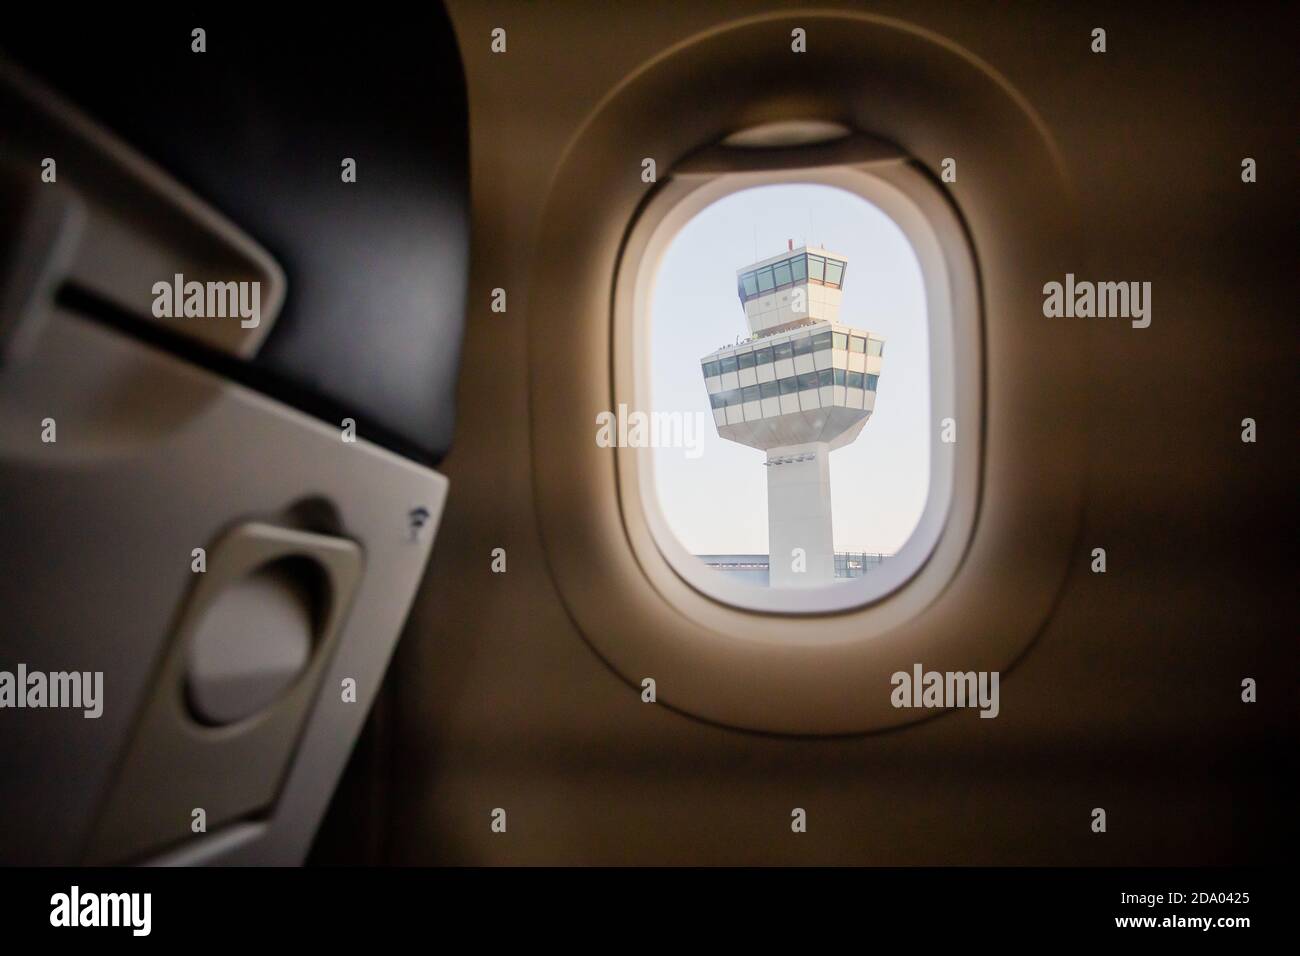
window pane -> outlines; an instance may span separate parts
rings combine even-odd
[[[847,386],[853,388],[862,388],[864,384],[864,373],[860,372],[850,371],[847,374]]]
[[[874,356],[880,356],[883,352],[883,341],[876,339],[870,339],[868,343],[868,354]]]
[[[732,356],[723,357],[720,361],[721,372],[733,372],[737,370],[737,362],[736,358],[733,354]]]
[[[825,280],[827,284],[840,286],[844,269],[844,263],[839,261],[828,259],[826,263]]]
[[[942,534],[946,516],[956,513],[966,534],[971,509],[953,505],[952,491],[977,491],[951,479],[955,458],[936,454],[929,437],[930,407],[951,400],[954,380],[983,381],[982,356],[969,351],[975,372],[958,371],[952,347],[967,341],[949,327],[954,313],[952,296],[928,309],[926,291],[956,292],[921,268],[901,229],[880,229],[882,212],[854,194],[834,203],[832,187],[793,180],[767,190],[751,188],[766,177],[736,177],[736,190],[725,203],[710,204],[690,223],[687,207],[678,207],[655,232],[655,245],[628,242],[619,270],[636,294],[620,296],[621,330],[612,359],[620,386],[600,399],[606,408],[634,400],[644,415],[681,416],[710,405],[710,449],[729,451],[680,467],[681,448],[658,447],[635,450],[636,472],[644,478],[620,507],[645,507],[652,533],[635,536],[657,562],[666,553],[684,580],[722,604],[733,600],[755,613],[842,613],[897,585]],[[827,289],[828,274],[847,290],[847,261],[838,251],[798,245],[809,215],[825,218],[823,203],[833,210],[830,234],[868,239],[847,243],[844,253],[905,266],[870,277],[898,326],[914,333],[915,344],[890,358],[915,394],[898,420],[867,422],[878,394],[865,391],[868,369],[880,373],[882,360],[864,361],[890,329],[845,313],[841,323],[834,303],[808,302],[802,315],[790,312],[796,289]],[[757,560],[719,561],[717,556],[792,548],[803,529],[786,530],[787,519],[816,489],[778,489],[769,503],[766,480],[790,468],[758,469],[766,450],[823,442],[858,448],[837,461],[832,508],[817,504],[815,588],[808,575],[783,575],[781,555],[748,555]],[[872,582],[833,580],[845,590],[828,597],[836,547],[895,554],[906,547],[897,577],[881,574]],[[735,235],[737,223],[767,222],[778,238],[763,260],[745,255],[753,235]],[[900,479],[871,485],[872,508],[860,507],[873,464],[883,460]],[[723,303],[699,294],[710,274]],[[726,507],[698,507],[722,487]],[[769,518],[768,539],[753,532]],[[961,295],[958,305],[973,306],[977,297]],[[779,239],[797,237],[783,253]],[[718,182],[717,198],[734,184]],[[783,509],[785,498],[801,499]],[[787,599],[787,588],[803,588]]]
[[[880,376],[872,374],[866,375],[866,389],[870,391],[876,391],[879,377]]]

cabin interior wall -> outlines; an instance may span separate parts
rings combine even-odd
[[[1279,138],[1297,114],[1284,31],[1215,27],[1211,9],[1170,6],[1158,35],[1149,29],[1153,11],[1124,4],[1003,6],[920,2],[872,4],[871,11],[931,30],[991,64],[1030,99],[1057,143],[1078,193],[1088,277],[1153,282],[1153,324],[1140,330],[1121,320],[1096,320],[1087,373],[1092,397],[1086,507],[1075,561],[1046,628],[1003,679],[997,720],[957,711],[885,734],[792,739],[719,727],[642,700],[579,635],[548,572],[535,509],[528,390],[524,325],[533,237],[562,151],[600,99],[636,66],[698,31],[756,11],[752,1],[673,5],[671,17],[650,5],[450,2],[469,78],[474,242],[456,445],[443,466],[452,488],[429,571],[395,659],[388,689],[321,845],[344,810],[374,859],[400,864],[1177,864],[1261,862],[1286,852],[1277,830],[1290,806],[1274,777],[1294,746],[1296,668],[1286,522],[1297,478],[1286,398],[1294,384],[1294,283],[1282,253],[1297,219],[1294,144]],[[386,778],[382,799],[354,779],[360,765]],[[1108,29],[1109,53],[1091,54],[1088,35],[1097,25]],[[1259,182],[1245,186],[1238,173],[1243,156],[1259,160]],[[1260,680],[1259,703],[1240,703],[1241,678]],[[989,601],[1015,601],[1015,567]],[[508,29],[508,53],[489,52],[492,28]],[[1107,808],[1109,833],[1091,833],[1090,810]],[[509,290],[508,313],[489,311],[492,288]],[[808,810],[807,833],[790,832],[791,808]],[[1259,422],[1259,442],[1242,444],[1240,420]],[[1107,549],[1107,573],[1090,571],[1092,548]],[[491,832],[492,809],[507,809],[508,832]],[[492,572],[492,549],[507,549],[507,573]],[[691,104],[665,102],[660,124]]]

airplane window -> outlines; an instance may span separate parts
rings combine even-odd
[[[737,190],[704,207],[668,240],[650,288],[648,374],[655,412],[684,414],[703,409],[698,453],[672,448],[644,448],[664,526],[677,542],[673,567],[691,584],[719,578],[745,586],[736,592],[723,587],[730,603],[745,604],[746,588],[789,597],[792,607],[807,608],[807,590],[834,590],[889,564],[918,527],[930,489],[930,336],[921,263],[903,230],[887,214],[855,193],[822,184],[785,183]],[[779,368],[777,380],[748,384],[710,400],[715,408],[777,397],[739,419],[734,412],[715,420],[696,362],[724,371]],[[802,312],[780,298],[762,312],[748,312],[731,293],[738,274],[743,288],[750,275],[760,296],[776,287],[824,283],[805,298]],[[886,374],[892,383],[882,398],[865,397],[867,351],[886,339],[898,344],[890,365],[871,369],[871,383]],[[825,368],[780,369],[780,361],[816,355],[837,355],[838,362],[817,359]],[[718,346],[739,337],[752,339],[752,352],[721,357]],[[879,556],[879,560],[848,562],[835,557],[849,552]],[[754,265],[794,245],[794,253],[773,264]],[[846,283],[848,262],[859,263],[859,283]],[[742,556],[745,561],[708,563],[710,555]],[[818,231],[813,242],[805,235],[810,217]]]

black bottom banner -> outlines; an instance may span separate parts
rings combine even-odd
[[[164,941],[170,943],[278,942],[335,944],[421,935],[431,943],[494,942],[516,935],[535,943],[555,941],[614,944],[630,935],[653,941],[713,937],[732,945],[750,936],[768,942],[783,932],[806,943],[847,932],[862,941],[877,933],[929,943],[948,938],[976,941],[1131,937],[1149,942],[1207,939],[1228,943],[1259,930],[1278,932],[1284,875],[1268,869],[748,869],[231,869],[0,869],[0,916],[7,941],[76,935],[78,943]]]

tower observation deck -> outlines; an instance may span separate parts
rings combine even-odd
[[[801,247],[738,269],[738,292],[751,336],[743,343],[719,349],[700,360],[719,436],[764,451],[768,485],[769,582],[772,587],[813,587],[833,584],[835,572],[831,516],[829,452],[854,442],[874,411],[884,340],[838,323],[847,259],[818,247]]]

